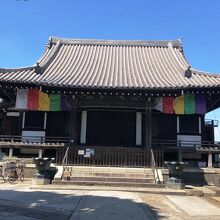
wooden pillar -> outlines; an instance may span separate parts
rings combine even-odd
[[[46,131],[47,125],[47,112],[45,112],[44,115],[44,128]]]
[[[152,146],[152,126],[151,117],[152,109],[151,105],[147,105],[146,108],[146,124],[145,122],[146,126],[146,137],[145,135],[146,141],[146,148],[149,148],[149,150]]]
[[[212,130],[212,137],[211,137],[213,141],[215,138],[215,132],[214,125],[214,121],[212,119],[212,128],[214,128],[210,130]]]
[[[212,154],[211,151],[208,155],[208,168],[212,168],[213,166],[212,158]]]
[[[22,127],[23,121],[22,123],[23,116],[23,112],[19,112],[18,126],[18,133],[16,134],[21,135],[22,133]]]
[[[177,115],[177,134],[179,134],[180,130],[179,115],[178,117]]]
[[[182,151],[180,149],[178,153],[179,162],[182,162]]]
[[[142,116],[141,112],[136,112],[136,145],[142,145]]]
[[[77,101],[74,96],[73,98],[72,96],[71,100],[71,104],[70,119],[70,147],[71,147],[75,146],[77,139]]]
[[[199,132],[200,136],[202,132],[202,128],[201,117],[199,117]]]
[[[23,112],[22,117],[22,129],[24,129],[25,125],[25,114],[27,113]]]
[[[39,153],[38,157],[41,158],[43,157],[43,149],[39,149]]]
[[[86,137],[87,123],[87,111],[83,111],[82,113],[81,122],[81,128],[80,139],[80,143],[85,144],[86,142]]]
[[[9,158],[12,157],[13,157],[13,148],[9,148]]]

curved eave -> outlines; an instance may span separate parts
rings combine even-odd
[[[5,71],[1,71],[2,69],[0,69],[0,81],[2,83],[13,84],[23,84],[41,86],[50,87],[54,87],[66,89],[104,89],[102,90],[111,89],[126,90],[130,89],[135,90],[155,90],[153,89],[160,90],[178,90],[185,89],[183,90],[192,89],[198,89],[219,88],[220,86],[220,76],[216,74],[210,74],[203,72],[192,72],[193,77],[197,75],[197,74],[201,76],[207,80],[210,81],[210,77],[212,78],[211,79],[216,81],[215,84],[209,85],[211,84],[199,85],[189,84],[177,86],[156,86],[152,87],[136,86],[98,86],[90,85],[92,86],[70,85],[63,85],[39,81],[37,80],[41,75],[36,73],[35,71],[35,67],[31,67],[31,68],[10,69],[10,71],[7,70],[9,69],[3,69]],[[7,74],[7,79],[1,79],[1,74]],[[16,79],[15,77],[10,77],[11,74],[16,75]],[[27,79],[24,78],[26,77]]]
[[[0,68],[0,73],[4,73],[17,72],[29,70],[32,70],[36,68],[36,65],[27,67],[11,68]]]
[[[197,74],[202,75],[209,77],[215,77],[220,78],[220,73],[212,73],[204,71],[198,70],[193,68],[191,69],[193,74]]]
[[[3,80],[5,81],[0,80],[0,83],[11,86],[14,85],[26,87],[35,87],[33,86],[40,87],[40,86],[43,87],[52,89],[71,90],[82,90],[86,91],[95,90],[121,90],[121,91],[125,90],[140,91],[144,92],[151,91],[169,91],[194,90],[220,89],[220,85],[204,86],[200,86],[190,85],[186,86],[166,87],[113,87],[91,86],[76,86],[72,85],[72,86],[50,84],[44,83],[35,82],[23,81],[11,81]]]
[[[51,45],[51,41],[52,39],[50,36],[49,39],[44,50],[42,54],[38,60],[34,65],[22,67],[10,68],[1,68],[0,66],[0,74],[3,73],[8,73],[15,72],[26,71],[35,69],[39,66],[41,66],[46,65],[54,54],[54,48],[55,45]],[[58,49],[59,48],[55,48],[57,51]]]

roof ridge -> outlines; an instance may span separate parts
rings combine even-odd
[[[181,62],[177,55],[176,55],[172,46],[170,42],[168,45],[168,48],[171,52],[173,56],[179,64],[183,69],[188,70],[186,69],[190,67],[190,65],[187,66],[187,67],[182,64],[184,63],[181,63]],[[181,51],[180,51],[181,53],[183,52]],[[185,57],[184,58],[186,61]]]
[[[180,48],[182,46],[180,41],[179,39],[175,40],[115,40],[95,39],[84,39],[64,38],[60,38],[51,36],[50,39],[50,43],[56,44],[59,40],[61,43],[62,44],[72,44],[89,45],[93,45],[120,46],[142,46],[161,47],[168,47],[168,44],[171,43],[173,47],[178,47]]]
[[[53,58],[55,57],[59,50],[61,45],[61,41],[59,40],[55,46],[53,50],[53,51],[50,52],[50,53],[46,59],[41,62],[38,62],[36,63],[38,67],[39,66],[42,70],[43,71],[44,71],[48,65],[52,62]],[[51,39],[50,40],[51,42]]]

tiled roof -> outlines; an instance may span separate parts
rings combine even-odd
[[[113,88],[124,89],[172,89],[214,87],[220,86],[220,75],[207,73],[195,70],[191,68],[191,77],[185,77],[185,71],[190,68],[184,56],[181,44],[179,40],[169,41],[126,41],[104,40],[91,40],[63,39],[51,37],[45,51],[35,66],[15,69],[0,69],[0,82],[19,83],[28,83],[49,86],[77,88],[98,88],[109,89]]]

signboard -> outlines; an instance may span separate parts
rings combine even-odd
[[[194,147],[201,146],[201,136],[199,135],[177,135],[177,140],[179,143],[181,147]]]
[[[93,156],[95,152],[94,153],[94,149],[86,148],[85,152],[84,157],[89,157]]]
[[[78,150],[78,155],[84,155],[84,150]]]

